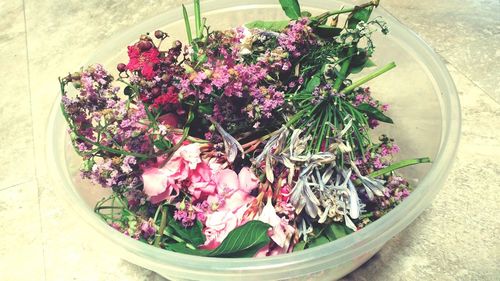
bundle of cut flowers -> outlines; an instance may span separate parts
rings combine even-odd
[[[194,3],[194,27],[189,20],[188,12],[183,9],[188,39],[187,45],[177,41],[167,48],[168,34],[160,30],[141,36],[138,41],[128,47],[128,62],[118,64],[115,76],[97,64],[59,79],[62,93],[61,109],[67,121],[73,146],[82,159],[81,176],[103,187],[112,189],[112,195],[98,202],[94,209],[110,226],[134,239],[171,251],[196,255],[218,257],[247,257],[275,255],[299,251],[333,241],[358,230],[382,216],[408,196],[412,189],[406,179],[395,172],[399,168],[431,161],[424,157],[393,163],[393,155],[400,150],[390,137],[383,135],[374,139],[370,131],[381,123],[393,123],[386,114],[390,106],[375,99],[364,84],[395,67],[394,62],[378,68],[358,80],[348,79],[352,75],[376,65],[370,58],[375,49],[371,36],[373,32],[389,32],[382,18],[369,18],[378,1],[314,16],[301,10],[297,0],[280,0],[283,10],[290,19],[281,21],[256,21],[228,30],[212,30],[201,16],[199,0]]]

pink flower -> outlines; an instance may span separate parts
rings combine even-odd
[[[271,198],[268,198],[267,204],[264,207],[258,219],[263,222],[267,223],[272,226],[272,233],[271,238],[278,246],[282,248],[286,246],[287,242],[290,238],[293,231],[293,229],[291,233],[287,233],[287,229],[282,225],[282,219],[276,214],[276,210],[272,204]]]
[[[215,194],[216,186],[212,179],[212,170],[210,166],[205,162],[200,162],[196,167],[196,169],[192,170],[190,175],[190,179],[192,183],[189,189],[190,194],[197,200],[205,195],[211,194]]]
[[[249,193],[258,186],[258,180],[255,175],[251,172],[249,168],[246,167],[241,170],[239,176],[232,169],[224,169],[215,174],[214,180],[217,187],[217,193],[225,198],[225,203],[223,208],[227,210],[234,210],[243,205],[247,204],[252,198]]]
[[[238,176],[240,185],[240,189],[241,189],[246,192],[249,193],[258,187],[259,181],[259,179],[251,172],[250,168],[246,167],[242,168]]]
[[[146,169],[142,176],[144,184],[144,193],[150,197],[150,201],[154,204],[158,203],[166,199],[170,199],[176,197],[179,193],[179,186],[172,182],[167,175],[164,170],[156,168]]]
[[[176,151],[171,159],[161,168],[154,167],[145,169],[142,177],[144,185],[144,193],[149,196],[152,203],[157,203],[164,200],[170,200],[179,194],[180,186],[179,182],[189,178],[193,172],[197,168],[198,164],[202,162],[200,156],[200,148],[199,144],[194,143],[182,146]]]
[[[236,215],[230,211],[226,210],[224,211],[218,211],[213,213],[208,216],[205,223],[206,227],[204,233],[206,237],[206,241],[203,247],[205,249],[213,249],[217,247],[227,236],[229,232],[238,226],[238,219]]]

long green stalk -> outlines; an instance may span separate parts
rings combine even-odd
[[[183,5],[182,5],[184,21],[185,22],[185,26],[187,34],[189,44],[191,44],[193,40],[192,36],[191,27],[188,14],[185,6]]]
[[[424,163],[431,163],[431,162],[430,158],[426,157],[424,158],[420,158],[404,160],[393,164],[380,170],[374,172],[369,175],[370,177],[374,178],[391,172],[408,166]]]
[[[201,23],[202,25],[201,17],[201,13],[200,0],[194,0],[194,8],[195,20],[196,38],[200,38],[201,37],[202,29]]]
[[[351,85],[345,88],[340,92],[342,93],[348,93],[367,82],[375,78],[392,69],[396,67],[396,66],[395,62],[392,62],[374,72],[366,76],[355,82]]]

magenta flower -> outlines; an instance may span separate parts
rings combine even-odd
[[[154,68],[155,64],[160,63],[159,56],[159,52],[157,48],[153,47],[146,51],[142,52],[137,45],[133,45],[128,47],[128,51],[129,61],[127,65],[127,69],[131,71],[137,71],[141,73],[143,77],[151,81],[155,75]]]

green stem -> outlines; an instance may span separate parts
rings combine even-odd
[[[408,166],[424,163],[431,163],[431,162],[430,158],[426,157],[424,158],[420,158],[404,160],[393,164],[389,166],[369,174],[369,178],[370,177],[374,178],[391,172]]]
[[[320,21],[332,16],[341,14],[345,13],[349,13],[360,9],[372,6],[378,6],[380,1],[376,0],[377,1],[371,1],[364,4],[345,9],[343,8],[339,10],[326,12],[322,14],[312,18],[314,20]]]
[[[336,80],[335,79],[334,87],[333,87],[335,91],[339,91],[340,87],[341,87],[343,82],[347,76],[347,74],[349,70],[350,65],[352,56],[353,56],[356,50],[356,47],[350,47],[346,56],[346,57],[350,59],[343,60],[345,61],[342,64],[341,69]]]
[[[352,91],[358,87],[371,80],[396,67],[396,66],[395,62],[392,62],[370,74],[353,83],[353,84],[343,89],[341,92],[342,93],[346,94]]]
[[[287,127],[289,127],[293,125],[299,120],[303,117],[304,113],[308,111],[309,109],[309,107],[306,107],[298,112],[289,119],[289,121],[284,125]]]
[[[187,34],[189,44],[191,44],[193,40],[192,35],[191,28],[189,20],[189,17],[186,9],[184,5],[182,5],[183,13],[184,20]]]
[[[167,208],[163,206],[161,211],[162,215],[158,233],[156,237],[154,242],[154,246],[159,247],[160,245],[161,239],[163,235],[165,228],[167,224]]]
[[[201,24],[201,15],[200,0],[194,0],[194,4],[195,22],[196,34],[196,38],[200,38],[203,30]]]

